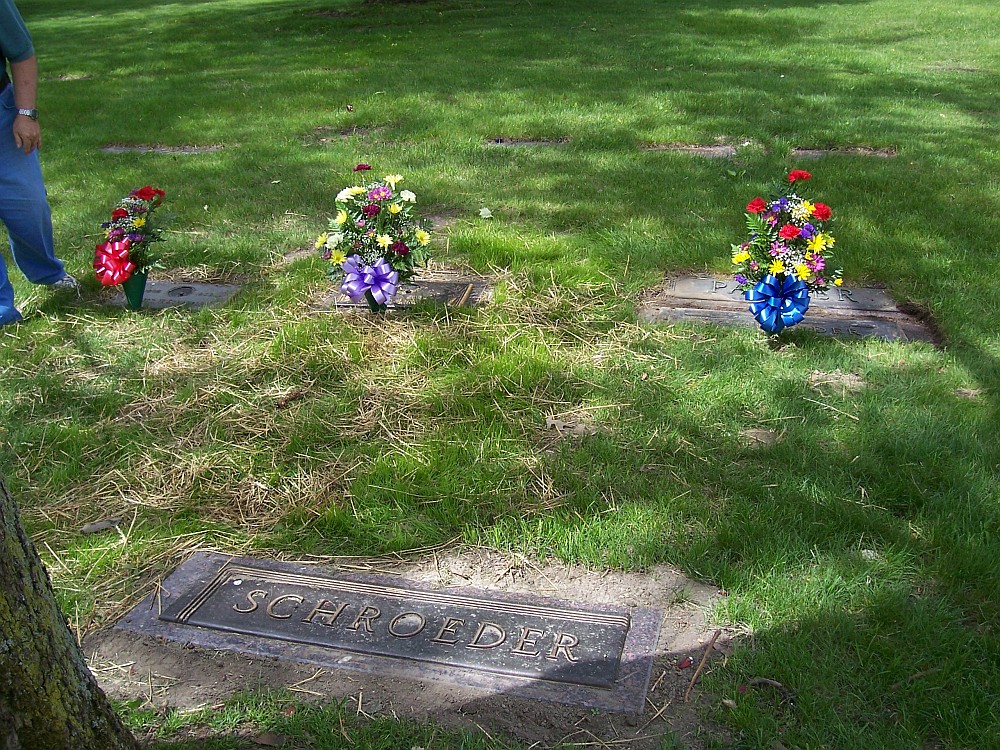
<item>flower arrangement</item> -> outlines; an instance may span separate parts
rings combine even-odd
[[[342,189],[336,197],[337,214],[329,221],[329,229],[317,238],[315,246],[329,263],[328,275],[340,284],[341,291],[353,301],[366,300],[373,312],[384,311],[396,293],[399,284],[408,280],[416,274],[418,266],[425,266],[429,258],[430,234],[423,221],[413,215],[417,196],[409,190],[397,190],[404,178],[400,175],[389,175],[379,180],[374,180]],[[372,170],[369,164],[358,164],[352,171],[362,173]]]
[[[751,310],[766,331],[774,333],[801,320],[809,304],[809,293],[842,285],[842,270],[831,266],[830,259],[836,238],[827,230],[827,224],[832,218],[832,210],[826,204],[811,201],[793,192],[769,200],[757,196],[746,207],[747,241],[732,245],[732,262],[736,267],[734,279],[751,304]],[[786,179],[792,184],[810,179],[812,174],[803,170],[792,170]]]
[[[128,196],[119,201],[111,215],[111,220],[100,225],[105,233],[105,241],[95,247],[94,270],[102,285],[111,286],[124,283],[135,273],[145,275],[159,261],[149,246],[162,240],[163,228],[156,220],[154,216],[166,197],[163,190],[148,185],[130,192]]]

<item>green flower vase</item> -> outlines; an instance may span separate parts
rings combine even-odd
[[[373,314],[384,314],[388,308],[388,305],[377,301],[370,290],[365,290],[365,298],[369,306],[370,310]]]
[[[121,285],[123,289],[126,299],[127,307],[132,310],[138,310],[141,308],[148,276],[147,272],[134,271]]]

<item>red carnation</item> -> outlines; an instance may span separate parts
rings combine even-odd
[[[154,189],[153,191],[155,195],[162,198],[165,197],[165,193],[166,192],[161,189]]]
[[[746,207],[747,212],[756,214],[765,211],[767,208],[767,203],[762,198],[758,197],[749,202]]]
[[[409,254],[411,250],[401,239],[392,244],[391,249],[395,253],[400,256],[405,256]]]
[[[784,224],[779,231],[779,236],[784,239],[788,240],[797,238],[801,232],[801,229],[791,224]]]
[[[799,180],[806,180],[811,178],[811,174],[804,170],[792,170],[788,176],[788,180],[790,183]]]
[[[116,220],[124,218],[128,216],[128,211],[122,208],[116,208],[112,214],[112,219]]]
[[[138,199],[147,201],[152,199],[156,195],[156,191],[151,186],[147,185],[137,190],[133,191],[132,195]]]
[[[363,207],[362,212],[366,218],[373,218],[380,212],[381,208],[377,204],[371,203],[373,204],[368,204]]]
[[[826,221],[830,219],[832,215],[832,211],[828,205],[821,203],[814,203],[813,216],[821,221]]]
[[[368,171],[373,168],[368,164],[362,163],[355,166],[353,170],[355,172],[364,171]]]

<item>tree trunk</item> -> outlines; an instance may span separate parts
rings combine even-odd
[[[0,475],[0,750],[138,750],[138,743],[124,726],[91,674],[59,608],[47,573],[31,541],[21,526],[16,504]]]

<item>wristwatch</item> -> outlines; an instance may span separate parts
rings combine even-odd
[[[28,117],[36,122],[38,118],[38,113],[37,109],[25,109],[21,108],[17,110],[17,115],[20,115]]]

